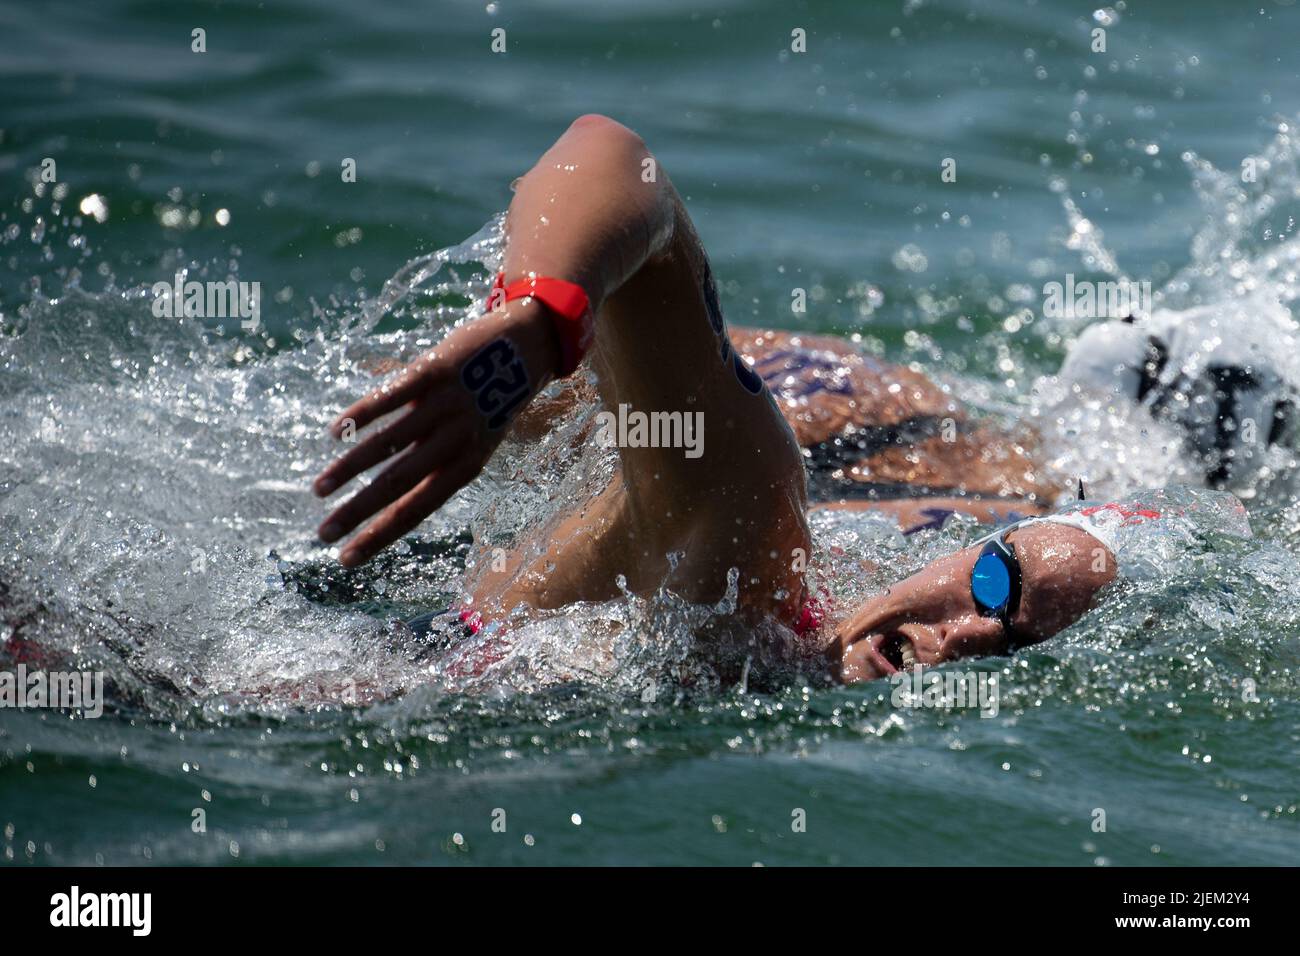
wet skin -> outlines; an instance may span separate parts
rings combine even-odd
[[[1007,654],[1011,647],[1000,619],[979,615],[970,592],[970,575],[981,548],[969,547],[936,561],[867,602],[837,624],[827,652],[836,675],[846,683],[877,679],[916,664],[927,666],[965,657]],[[1013,531],[1004,540],[1014,547],[1024,577],[1020,605],[1010,624],[1019,645],[1039,643],[1069,626],[1090,608],[1098,592],[1115,578],[1114,557],[1095,539],[1078,528],[1039,523]]]
[[[784,411],[725,328],[708,259],[682,202],[660,164],[652,180],[641,177],[650,154],[640,137],[606,117],[581,116],[516,185],[507,220],[502,274],[507,285],[533,273],[575,283],[586,293],[597,328],[590,359],[602,408],[689,409],[709,419],[708,453],[694,460],[671,448],[619,447],[616,471],[603,492],[571,504],[516,544],[501,570],[485,562],[467,584],[468,604],[490,621],[522,608],[553,609],[579,602],[617,599],[624,587],[641,596],[667,588],[691,603],[717,603],[735,569],[737,613],[793,623],[801,618],[805,584],[801,565],[791,559],[811,551],[806,468],[794,427],[813,443],[851,423],[963,420],[945,392],[897,369],[871,373],[867,362],[823,338],[808,342],[818,354],[806,362],[792,334],[744,331],[740,343],[760,339],[786,357],[763,363],[785,405]],[[552,319],[534,299],[519,299],[457,328],[398,377],[349,407],[334,423],[333,434],[375,426],[319,476],[313,490],[328,498],[377,465],[387,466],[372,482],[335,508],[318,529],[324,543],[340,542],[343,565],[358,566],[411,530],[480,472],[506,430],[469,388],[466,372],[488,350],[508,349],[525,371],[526,394],[515,394],[509,408],[522,409],[557,371],[559,351]],[[1007,649],[1000,622],[976,615],[968,589],[973,549],[940,560],[821,632],[832,643],[831,666],[845,681],[868,679],[891,672],[890,656],[906,652],[922,664]],[[889,509],[905,527],[928,526],[937,510],[963,511],[985,520],[1035,508],[1048,493],[1027,454],[1013,441],[992,455],[986,435],[957,431],[971,454],[947,455],[943,433],[929,435],[941,448],[895,446],[844,469],[875,481],[943,490],[945,497],[900,504],[861,502]],[[1082,531],[1050,525],[1012,533],[1025,570],[1025,594],[1015,623],[1023,644],[1047,638],[1079,617],[1114,573],[1111,560],[1095,571],[1097,543]],[[858,392],[846,394],[840,368],[857,381]]]

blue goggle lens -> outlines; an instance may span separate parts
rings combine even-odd
[[[981,609],[992,611],[1000,611],[1009,601],[1011,590],[1011,578],[1005,563],[996,553],[982,554],[975,563],[971,576],[971,594]]]

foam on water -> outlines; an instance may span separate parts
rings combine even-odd
[[[310,701],[379,697],[420,678],[381,650],[391,625],[363,611],[413,609],[445,599],[458,566],[456,542],[465,508],[455,503],[429,524],[429,537],[446,545],[413,557],[409,545],[359,575],[344,574],[313,540],[312,525],[321,508],[307,489],[310,478],[333,454],[324,429],[334,413],[372,383],[376,361],[413,356],[432,342],[427,330],[464,317],[467,309],[448,300],[447,288],[466,294],[483,284],[478,264],[463,278],[456,267],[491,254],[471,242],[412,262],[391,280],[379,299],[355,311],[321,312],[317,328],[294,328],[291,343],[281,347],[269,336],[232,335],[192,318],[158,320],[147,288],[86,293],[73,282],[58,298],[33,297],[0,337],[4,439],[0,462],[0,579],[5,586],[7,630],[88,662],[101,663],[129,697],[157,687],[205,700]],[[374,326],[384,316],[406,328],[379,333]],[[439,284],[426,281],[441,265],[448,265]]]

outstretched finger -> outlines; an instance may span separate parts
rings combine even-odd
[[[432,429],[435,419],[435,412],[432,406],[422,403],[396,421],[371,435],[326,467],[314,481],[314,492],[321,497],[326,497],[361,473],[403,450]]]
[[[449,427],[433,437],[412,447],[366,486],[333,511],[319,527],[318,536],[324,543],[333,543],[348,534],[359,525],[397,500],[426,477],[445,465],[458,445]]]
[[[345,567],[353,567],[364,563],[380,551],[416,527],[443,504],[474,476],[463,464],[456,462],[447,469],[426,477],[412,490],[391,506],[359,533],[340,555],[340,563]]]
[[[361,429],[378,418],[393,411],[419,396],[427,387],[424,377],[426,370],[423,361],[419,361],[391,382],[386,383],[352,404],[339,415],[330,426],[330,433],[338,439],[350,422],[353,429]]]

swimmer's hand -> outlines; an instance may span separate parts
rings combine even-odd
[[[317,531],[324,543],[336,542],[367,521],[367,525],[341,550],[340,563],[346,567],[359,566],[407,533],[478,475],[504,435],[509,422],[547,382],[558,364],[558,348],[549,319],[535,300],[522,300],[461,327],[390,382],[348,407],[329,427],[334,438],[358,443],[330,464],[314,481],[314,492],[325,498],[365,471],[390,459],[395,459],[373,481],[332,512]],[[359,433],[378,419],[405,407],[403,412],[362,438]]]

